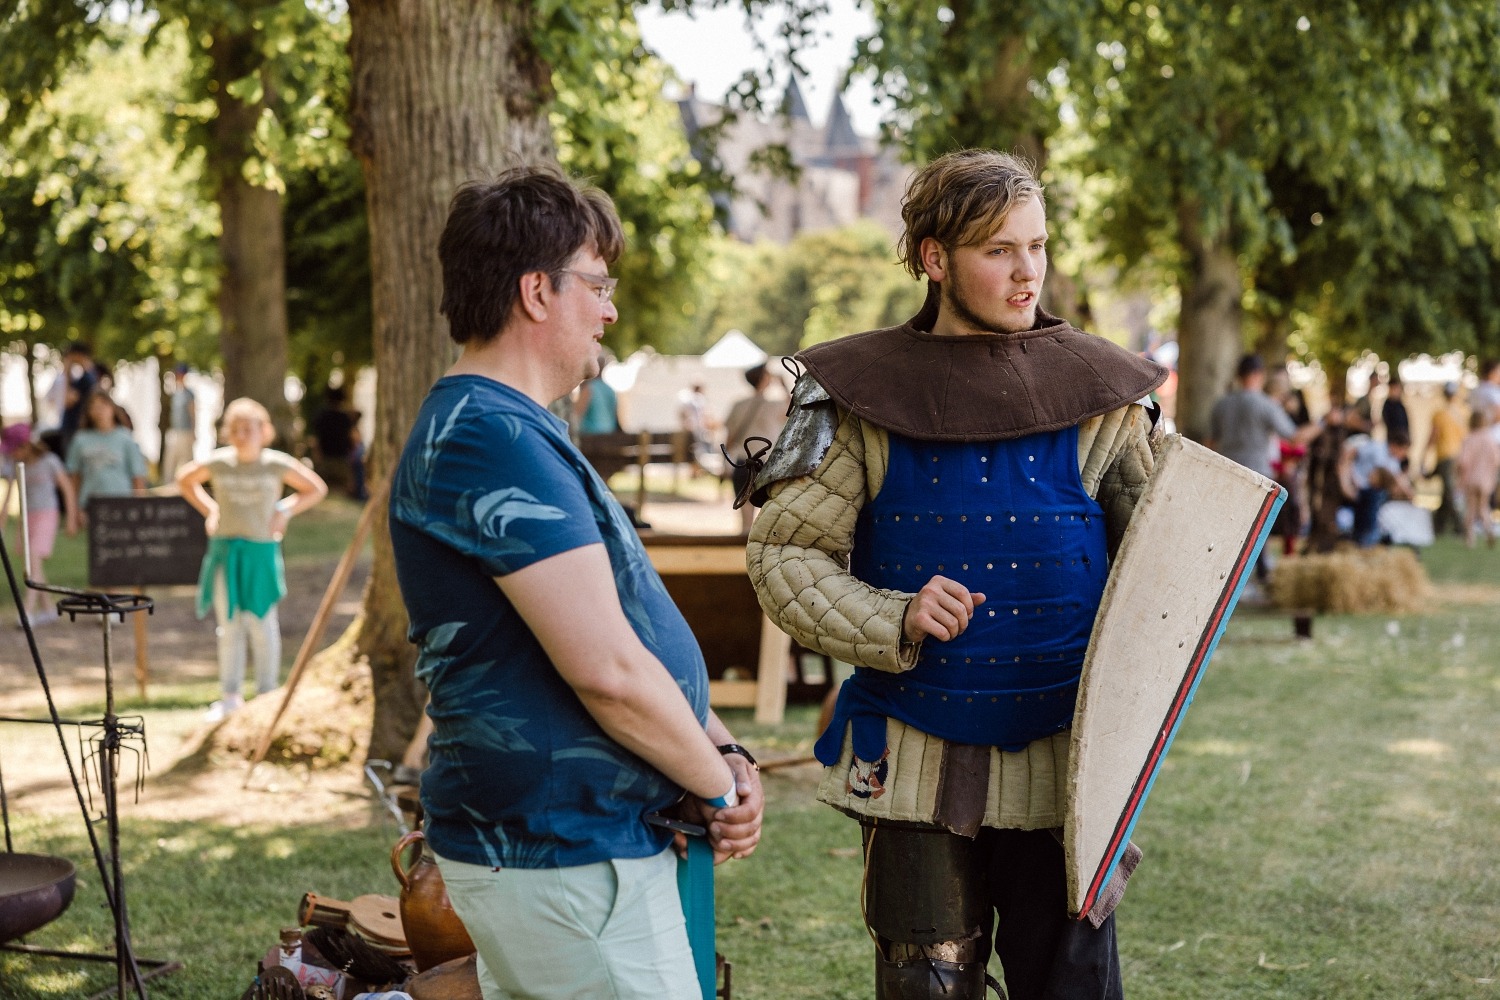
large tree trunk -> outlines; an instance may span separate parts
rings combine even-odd
[[[1179,210],[1180,233],[1187,263],[1180,280],[1181,306],[1178,334],[1179,352],[1179,382],[1176,406],[1177,429],[1191,439],[1202,441],[1208,436],[1213,404],[1230,388],[1237,362],[1243,351],[1242,279],[1237,256],[1225,231],[1209,238],[1202,234],[1197,206],[1187,205]]]
[[[492,176],[504,167],[554,158],[545,106],[551,97],[549,68],[537,57],[530,40],[530,5],[502,0],[350,0],[353,77],[353,147],[364,168],[371,242],[377,399],[371,458],[372,483],[383,482],[389,475],[428,388],[449,366],[455,354],[440,312],[441,284],[436,249],[453,191],[463,182]],[[384,510],[374,533],[374,562],[356,649],[368,658],[374,681],[376,705],[369,753],[374,758],[399,759],[416,726],[424,700],[411,671],[415,651],[406,638],[407,620],[397,585]]]
[[[288,369],[288,331],[285,290],[285,255],[281,193],[247,178],[247,169],[256,157],[254,138],[256,127],[267,105],[265,96],[254,102],[239,101],[230,92],[230,84],[259,71],[260,58],[252,33],[215,33],[210,46],[217,113],[207,156],[216,181],[221,230],[219,244],[220,270],[218,305],[221,320],[220,347],[223,364],[225,401],[247,396],[266,406],[278,431],[279,447],[294,452],[292,412],[284,394]]]
[[[1279,316],[1267,320],[1262,327],[1255,333],[1253,351],[1262,358],[1269,371],[1285,367],[1287,363],[1289,340],[1294,327],[1289,317]]]
[[[1002,40],[985,77],[980,82],[976,98],[957,112],[956,141],[975,147],[1004,149],[1029,159],[1040,179],[1048,163],[1047,136],[1042,130],[1045,119],[1039,119],[1036,97],[1031,93],[1032,63],[1023,36],[1016,35]],[[1040,296],[1040,307],[1053,314],[1083,324],[1084,303],[1082,290],[1072,274],[1054,266],[1050,268]]]

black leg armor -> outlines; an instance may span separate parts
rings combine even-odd
[[[866,858],[865,917],[877,941],[876,1000],[983,1000],[986,980],[985,967],[990,952],[987,929],[989,907],[985,891],[986,859],[975,842],[938,828],[911,824],[864,824]]]
[[[1000,998],[1007,994],[985,974],[993,945],[1005,970],[1005,988],[1015,1000],[1123,1000],[1113,915],[1097,930],[1088,923],[1067,917],[1062,845],[1050,830],[981,829],[972,839],[935,826],[867,821],[864,825],[866,860],[864,896],[865,917],[877,943],[876,1000],[983,1000],[987,981]]]

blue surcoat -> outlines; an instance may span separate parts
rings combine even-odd
[[[854,755],[866,761],[880,760],[886,750],[886,720],[890,717],[950,742],[1018,749],[1071,725],[1082,664],[1108,572],[1103,509],[1084,490],[1078,467],[1076,426],[1002,441],[928,442],[889,433],[889,465],[879,494],[860,513],[853,542],[850,573],[873,587],[914,593],[938,574],[986,596],[965,632],[951,641],[925,640],[913,670],[898,674],[859,666],[841,689],[833,721],[817,743],[816,754],[825,765],[838,761],[846,723],[853,723]]]

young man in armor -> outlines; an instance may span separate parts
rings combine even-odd
[[[1151,417],[1139,401],[1165,380],[1166,370],[1039,310],[1049,242],[1042,188],[1025,162],[1005,154],[971,149],[946,155],[915,175],[905,194],[901,259],[912,275],[929,280],[927,303],[903,326],[843,338],[806,350],[788,425],[754,482],[763,510],[749,538],[748,568],[764,609],[799,642],[857,666],[815,751],[827,769],[818,798],[861,820],[866,856],[864,912],[877,946],[877,998],[980,998],[993,940],[1011,1000],[1105,1000],[1122,996],[1112,911],[1120,886],[1079,921],[1067,913],[1061,832],[1066,804],[1065,771],[1079,675],[1113,554],[1152,471]]]

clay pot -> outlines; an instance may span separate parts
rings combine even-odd
[[[464,958],[454,960],[420,973],[407,981],[405,991],[415,1000],[482,1000],[477,977],[477,964],[474,956]]]
[[[440,871],[432,854],[425,846],[425,835],[419,830],[404,835],[394,846],[391,855],[392,868],[401,886],[399,903],[403,929],[417,969],[420,973],[448,961],[473,954],[476,950],[465,928],[452,908]],[[423,844],[410,868],[403,868],[403,855],[407,848],[418,843]]]

